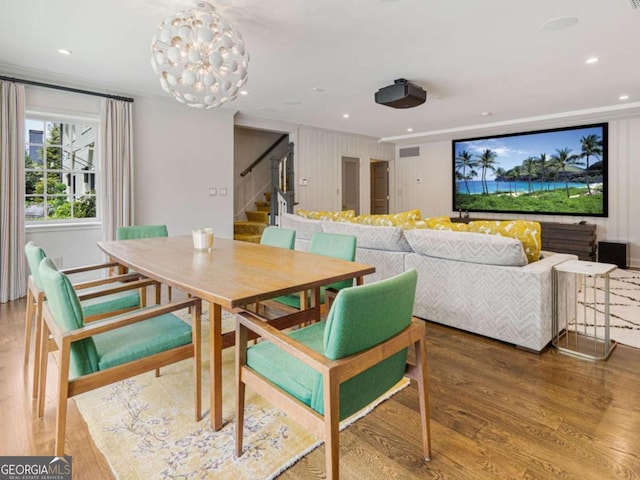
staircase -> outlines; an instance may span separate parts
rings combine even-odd
[[[234,222],[234,239],[248,242],[259,243],[264,230],[269,224],[270,198],[271,192],[264,192],[265,200],[255,202],[256,210],[245,212],[247,220]]]

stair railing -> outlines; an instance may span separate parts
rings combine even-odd
[[[288,138],[288,134],[283,134],[261,155],[253,162],[242,172],[240,174],[241,178],[245,176],[252,171],[255,166],[257,165],[273,151],[284,139]]]
[[[272,192],[270,202],[270,225],[279,225],[279,214],[282,212],[293,213],[294,201],[294,145],[291,141],[288,146],[287,153],[280,158],[271,158],[271,178]]]

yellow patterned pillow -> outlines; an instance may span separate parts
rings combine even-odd
[[[428,223],[428,229],[443,230],[455,231],[468,232],[470,227],[465,223],[459,223],[447,221],[432,221]]]
[[[329,220],[333,221],[349,219],[355,218],[355,210],[335,211],[310,211],[303,209],[297,209],[296,211],[297,215],[301,216],[308,219],[323,220]]]
[[[361,215],[356,218],[356,222],[361,224],[383,226],[393,226],[409,224],[413,221],[420,219],[421,215],[419,209],[393,214],[377,214]]]
[[[469,222],[469,231],[481,233],[496,234],[507,237],[515,238],[521,241],[529,263],[539,260],[541,248],[541,227],[538,222],[521,220],[515,220],[513,221],[475,221]]]

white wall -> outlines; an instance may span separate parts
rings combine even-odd
[[[342,156],[360,158],[360,213],[370,213],[370,159],[390,161],[390,191],[394,187],[393,165],[395,150],[394,145],[389,143],[379,143],[375,138],[308,127],[299,127],[295,175],[296,179],[296,199],[299,208],[315,210],[340,210],[342,202],[341,187],[342,183],[341,160]],[[307,186],[300,186],[298,181],[303,178],[308,180]],[[393,197],[390,202],[390,211],[396,211]]]
[[[233,119],[234,111],[221,109],[201,110],[188,107],[169,98],[165,101],[143,98],[136,100],[134,106],[135,211],[134,221],[138,224],[167,224],[170,235],[190,234],[192,228],[213,227],[217,237],[233,238]],[[217,196],[209,196],[209,188],[216,188]],[[223,195],[221,189],[226,189],[227,194]]]
[[[200,110],[189,108],[172,100],[150,99],[142,98],[134,101],[134,202],[135,206],[134,221],[139,224],[166,223],[171,235],[188,234],[193,227],[213,227],[218,237],[233,238],[233,117],[235,112],[231,110]],[[59,225],[26,227],[26,240],[36,241],[51,258],[62,258],[62,267],[73,267],[102,261],[102,256],[96,244],[101,238],[100,223],[85,225]],[[26,111],[53,113],[99,120],[102,99],[98,97],[35,87],[26,87]],[[218,196],[209,196],[210,187],[217,187]],[[220,196],[220,188],[227,188],[227,196]]]
[[[640,187],[637,183],[640,179],[640,118],[609,120],[608,190],[609,208],[609,218],[588,217],[524,215],[518,213],[518,218],[569,223],[575,223],[583,220],[597,225],[597,241],[609,241],[630,242],[631,265],[640,268]],[[409,158],[398,158],[396,165],[397,189],[393,192],[397,199],[397,212],[419,207],[424,217],[443,215],[455,216],[459,213],[452,211],[452,166],[451,139],[447,139],[419,144],[421,156]],[[483,218],[513,218],[513,214],[482,214]],[[464,138],[478,134],[468,135],[461,131],[455,138]],[[420,185],[416,181],[417,177],[421,179]]]

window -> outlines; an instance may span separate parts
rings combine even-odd
[[[27,115],[25,123],[25,221],[32,222],[45,220],[58,221],[68,221],[76,219],[96,219],[96,189],[97,157],[95,153],[97,125],[84,121],[45,119]]]

